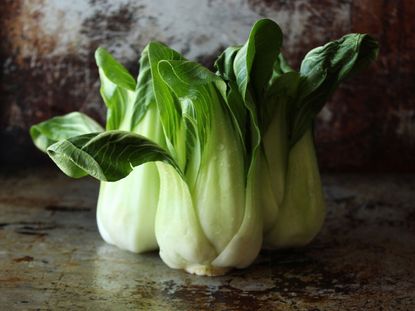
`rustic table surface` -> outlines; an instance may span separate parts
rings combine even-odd
[[[327,175],[322,177],[327,198],[328,214],[324,228],[311,245],[298,250],[261,253],[257,261],[248,269],[234,271],[227,276],[212,278],[194,276],[167,268],[155,253],[139,255],[120,250],[103,242],[98,233],[95,221],[95,205],[99,184],[92,179],[72,180],[54,170],[3,172],[0,176],[0,310],[53,309],[94,310],[326,310],[415,310],[415,176],[385,176]]]

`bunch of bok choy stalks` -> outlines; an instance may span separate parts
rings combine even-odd
[[[107,120],[105,129],[85,114],[74,112],[39,123],[30,129],[35,146],[48,154],[60,169],[70,177],[92,176],[101,181],[97,210],[98,228],[104,240],[121,248],[137,253],[160,249],[160,257],[168,266],[201,275],[221,275],[233,268],[245,268],[254,261],[262,247],[273,249],[302,246],[310,242],[322,226],[325,214],[324,200],[313,140],[313,121],[340,82],[356,71],[366,67],[377,57],[378,43],[366,34],[350,34],[310,51],[305,57],[298,73],[291,68],[281,53],[282,35],[279,25],[268,19],[256,21],[245,45],[226,48],[215,63],[215,73],[194,62],[188,60],[162,43],[152,42],[145,47],[139,61],[139,74],[137,80],[103,48],[98,48],[95,54],[101,83],[101,94],[107,108]]]

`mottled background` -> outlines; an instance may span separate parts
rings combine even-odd
[[[320,165],[326,171],[415,172],[415,109],[413,91],[415,84],[415,0],[342,0],[338,1],[322,0],[197,0],[88,0],[0,0],[0,58],[1,62],[0,133],[0,166],[29,165],[50,162],[31,145],[28,128],[33,124],[54,116],[77,110],[82,111],[103,122],[105,110],[98,91],[99,83],[92,52],[100,45],[106,47],[136,75],[138,54],[149,40],[163,41],[190,58],[211,66],[214,59],[226,46],[244,42],[254,21],[261,17],[269,17],[278,22],[284,33],[284,49],[291,63],[296,66],[308,50],[350,32],[368,32],[380,41],[381,51],[377,63],[368,70],[343,85],[318,117],[316,136]]]

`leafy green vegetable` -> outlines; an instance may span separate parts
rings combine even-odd
[[[269,248],[292,247],[306,244],[317,234],[323,222],[325,213],[324,201],[312,135],[312,123],[315,116],[321,109],[340,82],[350,74],[366,66],[377,57],[377,42],[367,35],[350,34],[309,52],[303,61],[299,73],[294,72],[279,51],[281,40],[280,32],[277,26],[262,28],[264,23],[273,23],[267,20],[256,23],[246,44],[241,48],[228,48],[216,63],[217,71],[228,83],[228,88],[233,89],[233,82],[238,83],[240,94],[245,94],[244,99],[248,105],[253,104],[257,112],[262,136],[260,170],[258,182],[261,190],[259,200],[264,212],[264,245]],[[264,45],[257,48],[255,31],[262,32],[263,42],[274,42],[278,46]]]
[[[73,112],[63,116],[55,117],[31,127],[30,132],[33,141],[36,147],[45,152],[48,147],[54,143],[74,136],[86,134],[93,132],[102,132],[103,128],[95,121],[86,115],[79,112]]]
[[[32,127],[31,134],[35,145],[48,154],[61,170],[69,176],[77,178],[89,175],[101,181],[97,212],[98,227],[105,241],[136,253],[160,248],[160,256],[168,266],[201,275],[220,275],[232,268],[244,268],[253,262],[261,247],[276,248],[300,246],[310,242],[320,229],[325,215],[324,199],[313,142],[313,120],[340,82],[353,73],[369,65],[377,56],[377,42],[367,35],[350,34],[310,51],[304,59],[298,72],[291,68],[281,52],[282,34],[278,24],[264,18],[255,23],[245,45],[227,48],[215,62],[216,74],[196,63],[187,60],[177,52],[158,42],[150,42],[143,51],[139,62],[140,72],[137,80],[102,47],[95,52],[101,83],[101,94],[108,110],[106,132],[94,121],[80,112],[53,118]]]
[[[121,180],[114,182],[101,181],[97,210],[97,222],[101,234],[106,241],[125,249],[136,252],[141,252],[158,249],[154,226],[158,202],[160,181],[157,169],[154,163],[146,163],[140,166],[133,167],[130,163],[124,163],[125,178],[118,176]],[[98,49],[96,55],[97,64],[100,70],[101,86],[101,92],[108,108],[107,129],[122,130],[142,135],[161,146],[165,146],[165,142],[153,89],[148,51],[149,45],[143,50],[139,63],[140,71],[136,82],[132,82],[127,70],[106,53],[100,53],[103,49]],[[114,89],[112,98],[114,109],[113,114],[104,94],[110,93]],[[123,150],[124,146],[117,144],[116,149]],[[107,75],[111,78],[112,84],[107,83]],[[100,62],[101,55],[107,61]],[[128,140],[138,140],[129,136]],[[116,164],[115,170],[120,169]],[[120,120],[112,127],[116,120]],[[130,170],[130,175],[126,176]]]
[[[278,214],[272,227],[266,228],[266,233],[264,237],[264,244],[270,248],[299,246],[309,243],[318,232],[323,224],[325,212],[324,198],[319,175],[312,134],[312,127],[313,119],[327,101],[339,83],[352,73],[366,66],[377,57],[377,42],[367,35],[357,34],[350,34],[309,52],[301,63],[300,78],[295,99],[287,93],[291,107],[284,118],[288,121],[287,128],[288,136],[281,139],[285,141],[287,154],[282,157],[281,166],[272,164],[272,160],[268,162],[271,175],[277,170],[282,173],[285,167],[285,178],[284,185],[278,186],[284,189],[284,195],[279,199]],[[272,156],[272,143],[264,137],[264,148],[269,160]],[[278,131],[269,133],[278,139]],[[280,183],[276,177],[273,185]]]
[[[136,86],[135,80],[124,67],[120,64],[103,48],[97,48],[95,55],[96,62],[99,68],[99,73],[101,84],[100,93],[107,107],[107,123],[106,130],[113,130],[118,129],[125,130],[131,130],[131,115],[133,107],[130,103],[133,99],[134,94],[134,90]]]
[[[48,147],[47,153],[62,171],[69,176],[76,178],[89,175],[103,181],[117,181],[127,176],[135,167],[148,162],[163,161],[175,166],[175,162],[171,158],[164,149],[151,141],[139,135],[123,131],[107,131],[102,133],[93,133],[81,135],[62,140]]]
[[[102,131],[101,127],[85,115],[75,118],[80,113],[73,113],[63,117],[56,117],[32,127],[31,131],[34,142],[44,141],[41,150],[45,152],[50,147],[49,154],[62,170],[71,177],[81,177],[89,174],[101,180],[100,190],[97,209],[97,220],[100,233],[107,242],[134,252],[140,252],[158,249],[154,229],[154,220],[158,203],[159,189],[159,178],[157,169],[154,163],[148,163],[134,168],[129,165],[112,168],[111,163],[111,155],[107,157],[108,163],[103,163],[89,155],[82,149],[71,142],[75,140],[79,143],[88,138],[95,143],[101,143],[108,148],[106,139],[112,139],[117,136],[123,143],[130,143],[138,138],[136,132],[142,135],[164,147],[163,131],[160,123],[149,72],[149,63],[146,48],[140,60],[140,72],[137,85],[126,69],[120,64],[103,48],[99,48],[95,55],[101,79],[101,94],[108,108],[107,125],[108,132],[100,136],[96,132]],[[125,150],[124,146],[112,144],[113,152]],[[106,180],[122,179],[116,182],[106,182]],[[122,133],[114,130],[124,130],[130,133]],[[84,134],[91,134],[91,136],[77,137]],[[85,120],[89,121],[88,126],[84,125]],[[144,141],[142,136],[139,141]],[[50,146],[57,141],[56,145]]]
[[[377,57],[378,49],[377,42],[369,36],[364,34],[349,34],[337,40],[330,42],[323,46],[311,50],[305,57],[301,65],[300,74],[302,78],[298,98],[295,105],[296,110],[293,120],[291,139],[291,145],[294,145],[308,129],[313,119],[322,108],[330,96],[341,82],[351,74],[367,66]]]
[[[254,260],[261,246],[262,234],[262,223],[253,199],[256,158],[256,150],[250,155],[244,155],[245,144],[251,145],[251,141],[245,142],[240,139],[239,132],[223,95],[225,85],[221,79],[198,64],[185,61],[164,61],[159,63],[159,73],[170,89],[180,106],[176,107],[176,113],[181,113],[179,128],[185,128],[183,137],[186,155],[186,161],[184,167],[185,177],[179,181],[179,175],[170,168],[158,163],[161,180],[160,204],[156,217],[156,234],[162,258],[170,267],[181,268],[195,274],[221,274],[225,269],[247,266]],[[183,145],[178,143],[178,149]]]

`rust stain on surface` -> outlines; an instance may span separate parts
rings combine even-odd
[[[14,258],[13,261],[18,263],[25,262],[30,262],[34,260],[34,258],[30,256],[22,256],[24,257]]]
[[[7,12],[12,14],[5,14],[3,22],[3,27],[8,35],[6,39],[7,49],[13,52],[14,60],[18,66],[23,66],[26,57],[37,57],[41,58],[51,53],[56,47],[56,38],[45,33],[40,25],[40,21],[43,16],[43,12],[32,8],[36,6],[42,6],[43,1],[35,0],[29,6],[20,1],[6,1],[5,3]],[[63,12],[58,13],[63,15]]]

